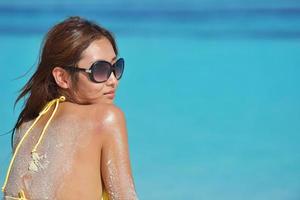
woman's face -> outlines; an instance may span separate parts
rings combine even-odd
[[[85,72],[79,72],[78,77],[79,75],[76,92],[76,97],[80,102],[93,104],[101,102],[106,103],[113,103],[115,97],[115,93],[118,85],[118,81],[113,72],[107,81],[102,83],[98,83],[92,82],[89,78],[89,74]],[[83,51],[82,55],[82,59],[78,62],[78,67],[83,68],[89,69],[92,64],[96,61],[100,60],[104,60],[111,63],[111,64],[115,63],[116,59],[116,55],[112,46],[110,42],[107,38],[103,37],[103,38],[93,41],[88,47],[88,48]],[[107,94],[109,92],[112,94]]]

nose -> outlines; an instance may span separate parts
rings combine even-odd
[[[107,85],[116,85],[118,81],[113,72],[112,71],[108,80],[106,82]]]

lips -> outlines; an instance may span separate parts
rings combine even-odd
[[[104,94],[104,95],[109,94],[114,94],[116,92],[114,91],[110,91],[105,93]]]
[[[115,96],[115,92],[113,91],[108,92],[104,93],[104,96],[107,97],[107,98],[112,100],[112,98],[113,100]]]

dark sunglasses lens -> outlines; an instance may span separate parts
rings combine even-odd
[[[115,64],[115,75],[118,80],[120,79],[123,73],[124,69],[124,60],[125,59],[121,58],[120,59],[119,58]]]
[[[102,63],[101,61],[96,63],[94,68],[93,69],[93,77],[95,81],[99,82],[103,82],[107,80],[108,78],[108,73],[110,69],[110,67],[109,63],[103,62]]]

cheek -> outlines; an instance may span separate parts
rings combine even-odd
[[[89,89],[90,87],[91,92],[95,93],[95,94],[99,95],[100,92],[103,92],[104,84],[105,83],[96,83],[90,82],[89,86],[90,85]]]
[[[103,83],[95,83],[89,80],[88,77],[84,77],[80,76],[79,78],[78,85],[78,92],[83,95],[94,96],[99,96],[99,93],[103,92],[103,89],[105,84]]]

